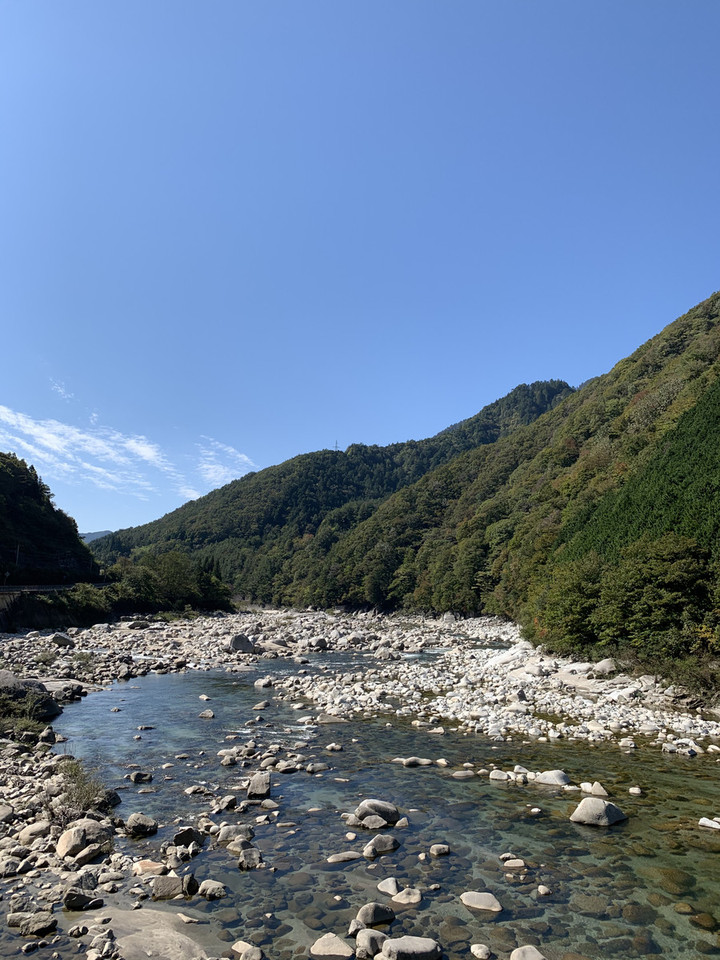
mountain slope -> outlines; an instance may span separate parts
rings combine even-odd
[[[602,377],[594,379],[538,420],[491,445],[462,455],[386,501],[335,545],[322,561],[319,580],[336,584],[334,599],[436,610],[489,611],[519,619],[527,635],[562,650],[617,642],[660,658],[720,649],[715,603],[720,509],[717,499],[719,411],[720,295],[716,294],[677,320]],[[303,597],[302,563],[297,563],[296,596]]]
[[[421,443],[310,454],[237,482],[146,527],[98,543],[106,550],[163,549],[178,543],[211,555],[236,576],[236,585],[248,598],[296,605],[341,603],[421,610],[500,613],[521,622],[526,636],[559,651],[576,650],[587,656],[614,647],[633,652],[646,663],[696,664],[720,652],[720,293],[714,295],[671,324],[608,372],[572,392],[560,385],[523,387],[475,417]]]
[[[377,503],[462,451],[493,442],[534,419],[572,391],[565,382],[553,381],[520,386],[473,417],[431,438],[383,447],[354,445],[344,452],[327,450],[303,455],[236,481],[182,507],[149,525],[120,531],[92,543],[94,554],[106,564],[141,547],[163,550],[179,547],[220,563],[225,578],[237,580],[239,588],[252,599],[276,599],[274,579],[279,569],[308,538],[312,538],[328,515],[340,511],[333,521],[346,528],[369,514]]]
[[[34,468],[12,454],[0,453],[0,564],[2,575],[0,583],[15,584],[63,582],[76,579],[86,579],[92,576],[94,565],[92,556],[79,538],[75,521],[54,506],[49,488],[39,478]]]

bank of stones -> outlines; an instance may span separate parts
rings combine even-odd
[[[677,691],[650,677],[632,677],[618,672],[613,662],[574,663],[544,654],[522,640],[515,626],[490,618],[460,621],[304,612],[267,612],[209,617],[167,625],[140,619],[57,634],[36,632],[1,637],[0,666],[21,679],[39,678],[59,706],[105,686],[155,672],[194,670],[244,671],[265,659],[294,659],[297,668],[283,675],[258,677],[258,695],[283,698],[307,712],[307,721],[388,717],[406,718],[438,737],[448,728],[499,739],[615,741],[626,750],[644,742],[684,756],[718,753],[719,723],[676,708]],[[193,861],[208,845],[224,849],[239,870],[272,869],[256,845],[251,824],[224,821],[247,813],[259,822],[279,814],[272,794],[270,773],[322,773],[329,765],[317,757],[252,741],[222,749],[217,764],[247,767],[244,794],[219,796],[207,791],[208,811],[145,859],[114,850],[114,837],[153,837],[158,824],[135,809],[118,818],[109,796],[91,810],[64,811],[62,766],[69,758],[47,752],[55,739],[50,727],[37,742],[7,739],[1,745],[0,876],[13,927],[25,940],[24,951],[61,942],[56,913],[61,905],[89,917],[68,932],[86,943],[88,960],[122,958],[122,940],[90,919],[112,897],[123,893],[135,905],[168,897],[222,899],[227,889],[212,878],[199,885],[192,872]],[[347,821],[370,832],[354,851],[340,851],[332,862],[371,861],[395,849],[400,841],[387,831],[403,825],[392,803],[369,799]],[[469,764],[453,776],[487,775],[500,783],[530,783],[589,794],[594,800],[593,817],[601,826],[608,807],[601,784],[589,781],[578,786],[560,778],[562,771],[476,770]],[[360,920],[358,957],[379,946],[383,956],[439,955],[440,945],[420,938],[370,935],[368,919]],[[302,671],[309,655],[329,651],[352,651],[359,655],[352,670]],[[397,888],[393,901],[407,910],[421,901],[422,890]],[[336,943],[337,932],[328,930],[315,944],[317,956]],[[427,757],[394,758],[408,767],[447,763]],[[524,860],[507,856],[504,869],[526,877]],[[258,949],[246,943],[235,954],[258,960]],[[468,891],[465,901],[475,910],[485,894]],[[431,845],[432,858],[450,855],[448,844]],[[334,741],[321,750],[326,756],[342,747]],[[394,911],[383,905],[379,912],[389,920]],[[260,700],[254,709],[265,710],[272,700]],[[481,955],[485,948],[478,943],[472,955]]]

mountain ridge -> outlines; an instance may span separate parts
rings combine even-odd
[[[608,371],[573,390],[559,381],[522,387],[480,413],[426,440],[382,448],[354,445],[341,454],[327,451],[304,455],[231,484],[155,523],[95,543],[105,555],[182,548],[216,562],[246,599],[293,606],[342,604],[419,611],[499,614],[519,621],[527,637],[552,649],[581,651],[587,657],[618,644],[651,663],[653,658],[695,661],[720,653],[720,512],[716,458],[708,451],[720,444],[715,423],[720,421],[720,296],[717,292],[668,325]],[[225,510],[239,488],[264,502],[262,510]],[[692,506],[699,496],[712,506],[705,510]],[[213,508],[203,521],[200,515],[209,503]]]

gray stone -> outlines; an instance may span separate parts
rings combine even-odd
[[[50,720],[60,714],[61,710],[59,705],[48,692],[46,687],[40,681],[32,679],[21,680],[9,670],[0,670],[0,697],[5,697],[15,701],[25,701],[33,719],[44,721]]]
[[[41,937],[53,932],[57,926],[57,919],[47,912],[41,912],[32,915],[22,920],[19,926],[20,935],[28,937],[31,936]]]
[[[83,818],[71,824],[71,825],[59,838],[56,845],[56,854],[61,860],[67,857],[74,857],[91,844],[103,845],[108,844],[114,835],[114,829],[89,818]]]
[[[446,856],[450,853],[450,849],[448,845],[443,843],[437,843],[432,845],[429,850],[431,856],[436,857]]]
[[[594,826],[609,826],[624,821],[627,817],[620,808],[611,802],[595,796],[589,796],[582,800],[570,817],[571,822]]]
[[[510,960],[546,960],[545,956],[535,947],[531,945],[524,945],[513,950],[510,956]]]
[[[125,824],[126,833],[131,837],[136,838],[147,837],[155,834],[158,829],[158,823],[152,818],[141,813],[131,813]]]
[[[230,651],[242,653],[252,653],[255,647],[254,643],[249,637],[244,634],[237,634],[230,639],[229,644]]]
[[[66,909],[72,911],[78,911],[94,909],[98,909],[104,906],[104,902],[102,898],[92,896],[87,893],[78,885],[72,885],[65,890],[63,897],[63,904]]]
[[[208,900],[214,900],[221,899],[227,896],[227,888],[221,882],[207,879],[201,883],[198,891],[200,896]]]
[[[129,778],[132,783],[148,783],[152,781],[153,777],[152,773],[148,771],[135,770],[130,774]]]
[[[393,960],[439,960],[442,954],[441,946],[434,940],[429,938],[412,936],[404,936],[399,938],[388,938],[383,942],[381,956]]]
[[[467,907],[472,909],[496,913],[502,911],[502,906],[492,893],[484,892],[469,891],[462,894],[460,898],[462,903]]]
[[[378,834],[363,848],[363,856],[369,859],[373,859],[378,856],[391,852],[397,849],[400,845],[399,841],[393,836],[388,834]]]
[[[395,918],[395,913],[391,908],[384,904],[376,902],[370,902],[362,906],[357,913],[356,919],[367,927],[371,927],[387,923],[391,923]]]
[[[240,940],[232,945],[231,950],[238,955],[239,960],[263,960],[263,954],[260,948],[245,941]]]
[[[351,862],[362,858],[362,854],[356,851],[344,851],[339,853],[333,854],[328,857],[326,862],[331,863]]]
[[[539,773],[535,779],[535,784],[540,784],[554,786],[564,786],[570,784],[570,778],[563,770],[552,770]]]
[[[60,648],[67,648],[71,649],[75,647],[75,641],[66,633],[59,632],[52,634],[47,638],[49,642]]]
[[[418,888],[407,887],[392,897],[392,902],[403,905],[416,905],[422,901],[422,896],[421,892]]]
[[[357,932],[356,941],[356,949],[355,956],[360,960],[369,960],[374,957],[381,951],[384,941],[388,939],[388,935],[380,931],[369,929],[363,929]]]
[[[328,933],[314,942],[310,949],[311,956],[328,960],[345,960],[354,956],[354,951],[350,945],[344,940],[332,933]]]
[[[152,883],[152,900],[165,900],[172,899],[179,896],[184,896],[183,885],[183,878],[177,876],[168,875],[155,877]]]
[[[387,824],[394,825],[398,820],[400,815],[397,807],[393,804],[389,802],[377,799],[364,799],[355,810],[355,816],[361,821],[370,816],[380,816]]]
[[[266,771],[262,771],[255,774],[251,779],[247,789],[247,799],[264,799],[270,796],[271,791],[270,782],[270,774]]]
[[[18,835],[18,840],[21,845],[25,846],[30,845],[36,838],[48,836],[52,825],[49,821],[41,820],[33,823],[22,829]]]
[[[389,877],[377,884],[377,889],[381,892],[385,893],[391,896],[395,896],[400,890],[399,883],[395,877]]]
[[[255,869],[263,862],[262,854],[258,848],[250,845],[248,848],[242,850],[239,855],[238,862],[238,868],[243,871]]]

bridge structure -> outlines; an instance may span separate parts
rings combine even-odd
[[[42,593],[50,593],[68,590],[75,586],[75,583],[69,584],[58,584],[20,585],[0,586],[0,611],[9,609],[13,602],[23,594]]]

